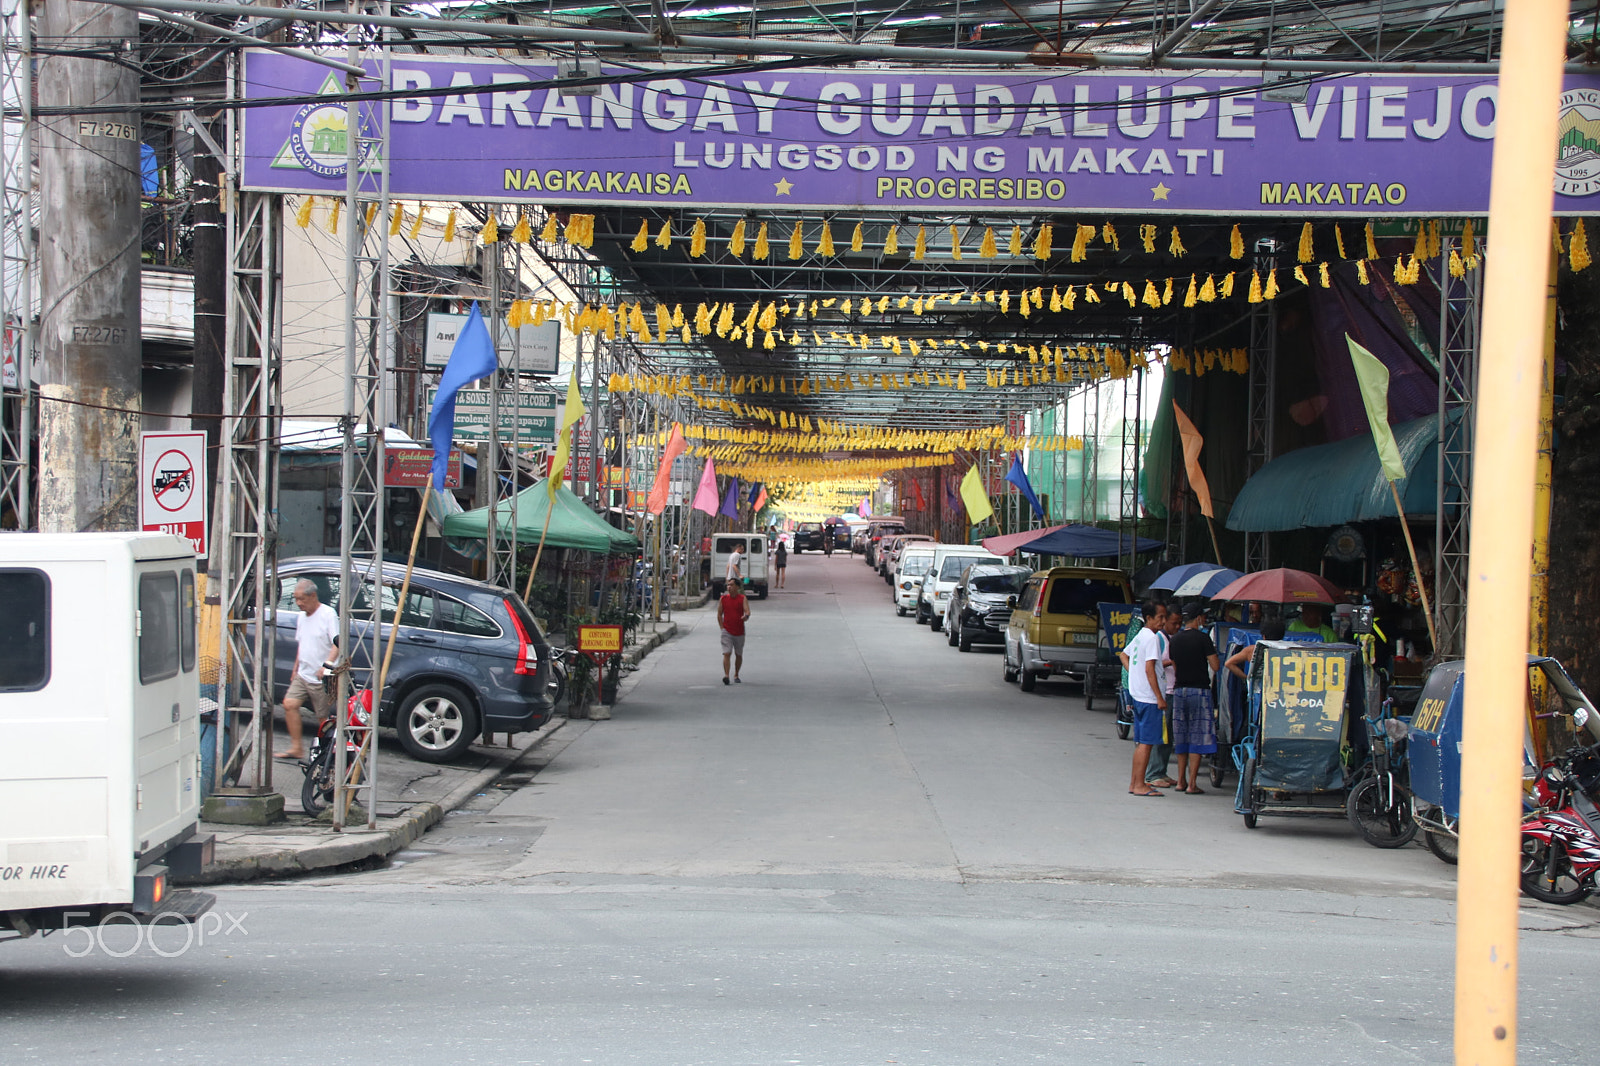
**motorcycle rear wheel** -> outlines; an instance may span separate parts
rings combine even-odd
[[[1550,844],[1534,837],[1524,836],[1522,843],[1523,856],[1521,886],[1524,892],[1537,899],[1554,904],[1569,905],[1586,899],[1593,889],[1575,874],[1564,846]]]
[[[333,750],[330,746],[318,754],[315,761],[308,766],[305,772],[301,793],[302,810],[308,815],[314,816],[320,813],[331,803],[333,788],[332,778],[333,774]]]
[[[1365,841],[1374,847],[1388,849],[1402,847],[1415,837],[1418,827],[1412,816],[1409,800],[1397,786],[1391,784],[1392,805],[1384,805],[1384,778],[1373,775],[1360,782],[1351,791],[1347,799],[1347,818]]]

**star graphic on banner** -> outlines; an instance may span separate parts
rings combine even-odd
[[[785,178],[778,181],[775,185],[777,195],[788,195],[793,187],[792,183]]]
[[[1169,199],[1169,194],[1172,190],[1162,182],[1152,188],[1153,200],[1165,201]]]

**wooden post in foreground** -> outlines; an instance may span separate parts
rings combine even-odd
[[[1474,497],[1471,517],[1458,891],[1454,1045],[1457,1064],[1512,1066],[1516,1060],[1521,775],[1535,475],[1554,171],[1568,10],[1565,0],[1513,0],[1505,6],[1489,218],[1493,245],[1486,258],[1485,298],[1474,430]]]

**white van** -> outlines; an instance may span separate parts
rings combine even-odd
[[[721,533],[712,535],[712,553],[710,559],[710,583],[715,595],[722,595],[728,563],[736,545],[744,545],[744,554],[741,563],[741,571],[746,582],[746,592],[758,599],[767,599],[769,589],[768,544],[766,537],[760,533]]]
[[[1007,560],[975,545],[942,544],[936,547],[933,559],[916,600],[916,621],[920,624],[927,623],[935,632],[942,629],[945,612],[951,594],[966,568],[978,562],[1005,564]]]
[[[10,534],[0,535],[0,872],[0,930],[19,934],[96,923],[115,913],[140,922],[194,920],[215,901],[208,893],[168,890],[168,872],[194,873],[209,857],[211,838],[196,838],[200,801],[199,700],[194,554],[187,538],[155,533]]]
[[[898,616],[902,617],[915,607],[923,578],[933,561],[934,549],[941,546],[935,543],[915,542],[909,544],[900,552],[891,581],[892,596]]]

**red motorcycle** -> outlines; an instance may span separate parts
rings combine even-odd
[[[1540,808],[1522,822],[1522,889],[1530,896],[1550,903],[1570,904],[1582,901],[1596,891],[1596,877],[1600,870],[1600,810],[1590,797],[1600,793],[1600,752],[1590,747],[1575,747],[1542,769],[1533,786],[1533,798]]]
[[[307,758],[302,763],[304,778],[301,794],[302,808],[307,815],[315,816],[332,803],[335,787],[335,764],[337,725],[335,717],[330,715],[320,722]],[[358,737],[371,720],[372,694],[370,689],[359,689],[348,699],[346,711],[347,740],[345,762],[347,775],[359,747]]]

